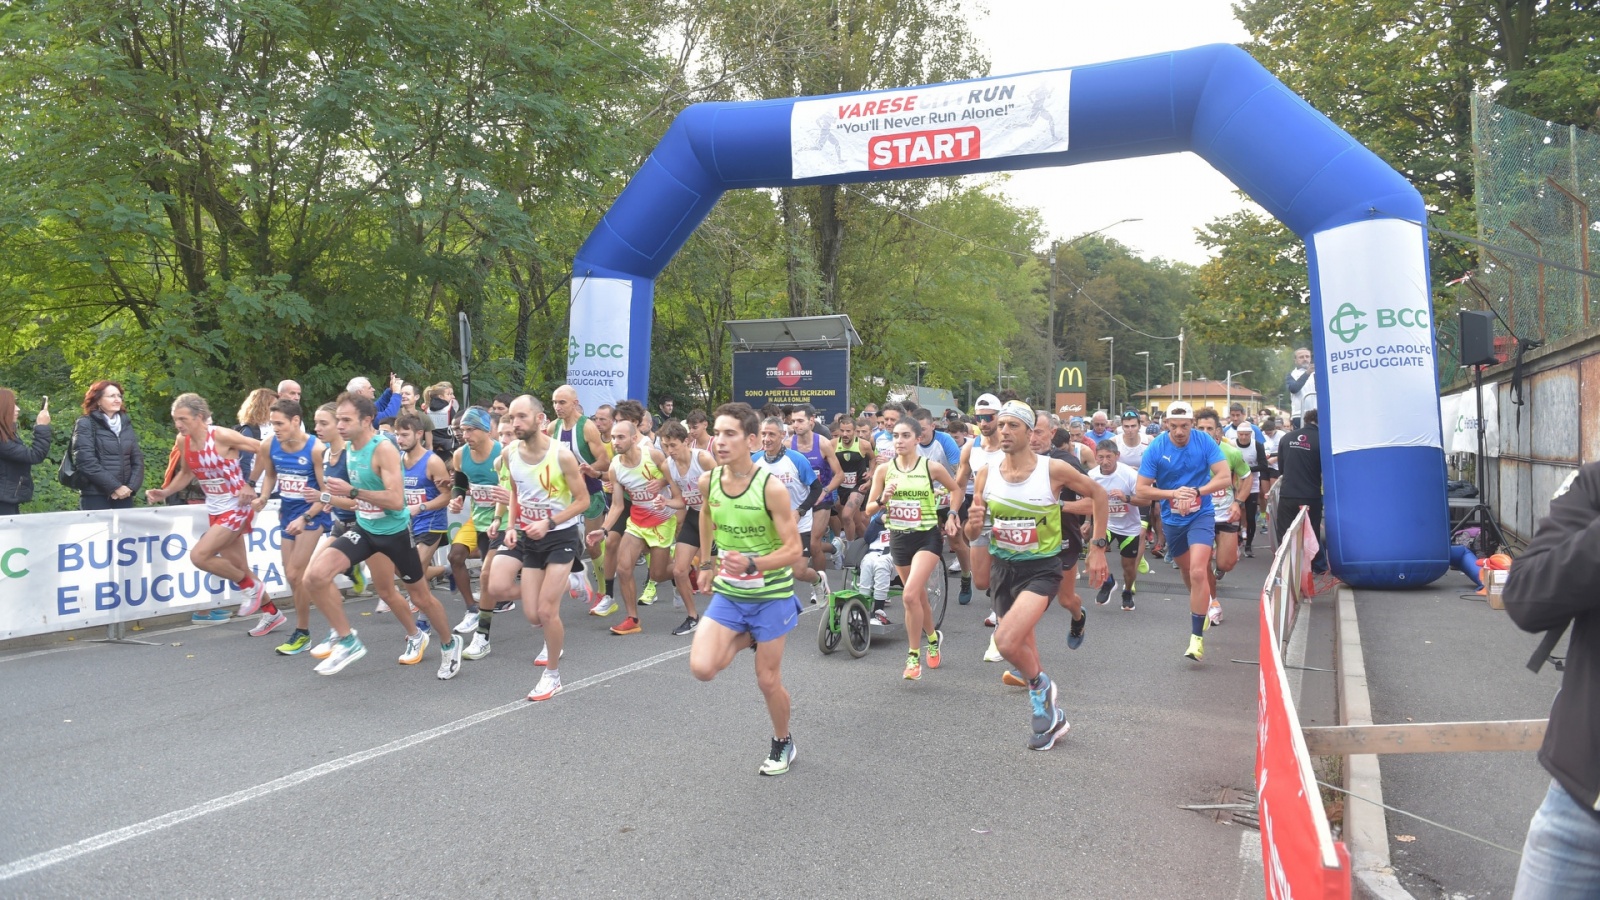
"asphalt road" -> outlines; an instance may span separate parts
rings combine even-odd
[[[67,645],[0,656],[0,753],[9,765],[0,793],[0,895],[35,897],[447,896],[748,896],[753,894],[986,897],[1261,897],[1260,866],[1241,859],[1259,835],[1177,806],[1216,801],[1221,789],[1252,786],[1257,685],[1256,653],[1255,600],[1267,560],[1245,560],[1221,590],[1230,619],[1209,633],[1204,663],[1186,661],[1187,608],[1164,565],[1148,576],[1135,613],[1091,606],[1086,645],[1067,651],[1065,611],[1051,610],[1039,627],[1047,670],[1057,679],[1072,731],[1048,754],[1026,750],[1028,707],[1022,690],[1000,685],[1001,665],[980,662],[987,640],[980,604],[950,608],[944,665],[915,684],[902,681],[903,630],[859,660],[815,649],[816,612],[803,616],[784,657],[799,758],[785,777],[758,777],[770,730],[747,653],[713,683],[697,683],[687,672],[687,640],[667,633],[682,617],[667,602],[644,610],[645,634],[617,638],[571,605],[564,693],[540,705],[520,700],[538,678],[531,661],[541,642],[518,613],[496,619],[494,653],[446,684],[435,680],[436,645],[421,666],[396,666],[402,635],[390,616],[355,617],[370,653],[337,677],[314,676],[310,658],[278,658],[270,650],[283,636],[248,638],[246,622],[138,634],[159,646]]]
[[[1538,676],[1523,668],[1538,639],[1517,629],[1504,612],[1490,609],[1485,602],[1462,597],[1473,589],[1460,574],[1453,571],[1427,590],[1402,592],[1356,591],[1356,596],[1374,720],[1379,723],[1466,721],[1545,718],[1559,685],[1560,673],[1548,664]],[[1520,852],[1530,818],[1544,797],[1550,778],[1531,752],[1521,753],[1441,753],[1389,755],[1380,758],[1385,802]],[[1517,855],[1394,813],[1387,814],[1392,860],[1402,882],[1419,898],[1510,898],[1519,862]]]

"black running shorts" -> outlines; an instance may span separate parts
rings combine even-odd
[[[1044,559],[1026,560],[1009,560],[997,557],[992,560],[991,579],[991,592],[997,614],[1004,616],[1011,608],[1020,594],[1026,592],[1037,594],[1048,599],[1054,599],[1059,590],[1063,579],[1063,569],[1059,556],[1053,556]]]
[[[918,552],[927,551],[939,556],[943,551],[943,534],[939,528],[908,531],[890,530],[890,553],[893,564],[897,567],[909,567]]]
[[[409,529],[393,534],[374,534],[363,529],[359,523],[334,540],[330,547],[344,555],[354,565],[365,561],[375,555],[382,554],[392,562],[401,580],[408,585],[422,581],[424,571]]]

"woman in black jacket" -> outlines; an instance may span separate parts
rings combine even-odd
[[[128,509],[132,507],[135,492],[144,485],[144,459],[129,416],[124,410],[122,389],[117,382],[102,380],[94,383],[86,394],[83,405],[84,415],[76,421],[73,436],[77,486],[80,492],[80,510]]]
[[[52,436],[47,400],[37,417],[30,445],[23,442],[18,433],[18,412],[15,393],[9,389],[0,388],[0,515],[18,515],[20,504],[31,501],[34,491],[31,468],[44,460],[49,452]]]

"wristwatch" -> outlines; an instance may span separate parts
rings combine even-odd
[[[352,486],[348,494],[348,498],[353,500],[358,498],[360,492],[359,488]]]
[[[312,523],[315,517],[308,511],[307,513],[303,514],[301,518],[304,523],[308,525]]]
[[[331,504],[333,497],[330,492],[324,491],[319,494],[319,502],[325,505]]]
[[[757,557],[749,557],[747,560],[747,565],[743,574],[748,577],[758,574],[756,562]]]
[[[1094,548],[1105,549],[1109,546],[1109,541],[1103,537],[1099,537],[1090,542]]]

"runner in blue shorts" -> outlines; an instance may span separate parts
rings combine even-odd
[[[1205,433],[1193,431],[1194,413],[1189,403],[1180,400],[1169,407],[1166,420],[1169,430],[1155,438],[1145,449],[1140,465],[1136,503],[1160,500],[1167,545],[1191,594],[1191,635],[1185,656],[1197,661],[1203,658],[1203,637],[1210,600],[1209,569],[1215,537],[1211,494],[1232,484],[1232,472],[1218,445]]]
[[[689,658],[692,675],[708,682],[731,663],[738,650],[754,648],[757,682],[764,696],[774,731],[768,755],[759,768],[760,774],[774,776],[787,772],[797,753],[789,730],[790,696],[781,679],[781,661],[787,633],[795,627],[802,608],[794,593],[793,565],[801,559],[802,551],[796,516],[785,484],[754,464],[749,451],[761,425],[757,414],[745,403],[719,406],[714,416],[712,454],[717,467],[700,478],[699,493],[705,500],[700,522],[700,547],[716,547],[718,562],[701,566],[698,590],[713,593],[695,634]]]

